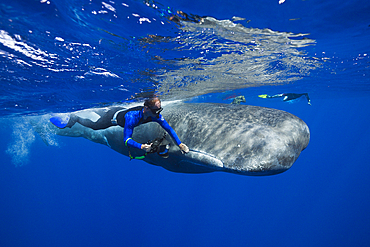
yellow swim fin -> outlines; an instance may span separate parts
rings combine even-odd
[[[268,95],[266,94],[262,94],[264,95],[258,95],[258,97],[263,98],[267,98]]]

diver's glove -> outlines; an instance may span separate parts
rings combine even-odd
[[[185,154],[189,152],[189,148],[183,143],[182,142],[179,146],[179,148],[180,148],[182,153]]]
[[[146,152],[150,152],[152,144],[142,144],[141,147],[141,149],[145,151]]]

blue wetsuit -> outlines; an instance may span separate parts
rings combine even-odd
[[[167,122],[160,113],[158,118],[150,117],[144,120],[143,115],[143,108],[142,108],[138,110],[134,110],[126,112],[124,116],[124,136],[123,140],[125,144],[126,145],[140,149],[141,149],[141,144],[131,139],[135,127],[141,124],[147,123],[152,121],[157,123],[161,125],[162,128],[166,130],[179,146],[181,144],[181,142],[175,131],[173,129]]]

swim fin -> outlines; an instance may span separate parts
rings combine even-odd
[[[50,122],[56,126],[56,127],[60,128],[64,128],[66,127],[68,123],[70,118],[70,114],[66,114],[63,116],[54,116],[50,118]]]
[[[266,94],[261,94],[263,95],[258,95],[258,97],[263,98],[267,98],[269,96]]]

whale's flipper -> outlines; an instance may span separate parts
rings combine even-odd
[[[69,114],[57,115],[56,115],[50,118],[50,122],[56,126],[56,127],[60,128],[64,128],[66,127],[68,123],[70,118],[70,114],[68,113]]]
[[[263,95],[258,95],[258,97],[263,98],[267,98],[269,96],[266,94],[261,94]]]

